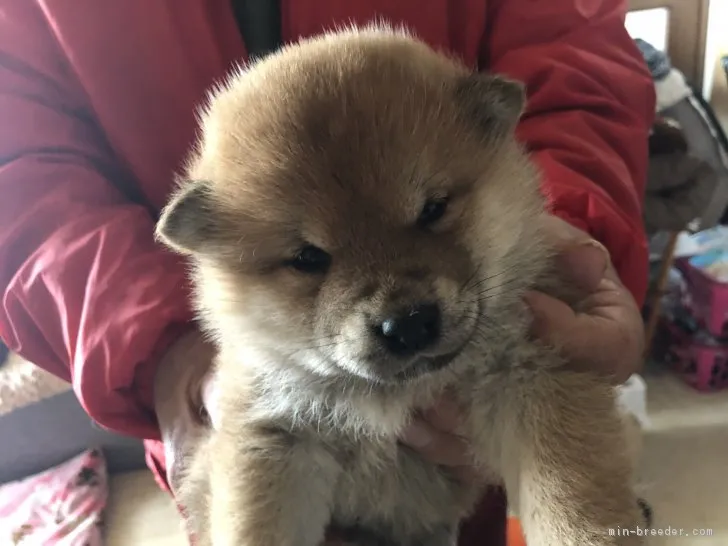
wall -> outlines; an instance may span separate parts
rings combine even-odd
[[[728,80],[719,62],[720,56],[728,54],[728,0],[711,0],[709,13],[708,32],[706,47],[706,66],[704,84],[704,88],[716,111],[723,122],[724,126],[728,128]]]

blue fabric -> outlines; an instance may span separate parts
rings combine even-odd
[[[671,62],[668,56],[663,52],[659,50],[647,42],[638,38],[635,42],[646,62],[654,80],[659,81],[667,77],[672,68]]]

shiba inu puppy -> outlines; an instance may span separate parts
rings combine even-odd
[[[474,73],[402,31],[371,27],[348,29],[300,41],[235,74],[213,92],[201,118],[201,139],[185,170],[183,183],[162,213],[157,236],[171,248],[191,258],[199,317],[219,346],[220,421],[191,461],[182,496],[199,543],[217,546],[319,546],[327,528],[335,528],[357,545],[442,546],[455,544],[459,522],[469,514],[486,484],[503,484],[522,519],[528,542],[535,546],[635,545],[640,537],[611,536],[608,529],[629,528],[641,520],[631,485],[631,465],[612,386],[594,375],[567,371],[557,353],[528,338],[528,316],[522,303],[523,292],[534,287],[559,294],[541,224],[545,209],[536,174],[513,134],[525,103],[521,85],[493,75]],[[467,483],[397,442],[397,435],[415,414],[446,390],[462,407],[466,418],[459,433],[468,440],[484,481]]]

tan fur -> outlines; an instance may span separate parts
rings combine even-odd
[[[445,546],[455,544],[458,522],[470,513],[485,484],[462,484],[450,471],[427,462],[395,439],[414,414],[447,388],[467,410],[468,419],[460,432],[472,442],[472,456],[493,485],[505,484],[510,502],[521,515],[529,544],[536,546],[639,545],[639,537],[609,537],[608,528],[635,526],[640,520],[631,485],[630,462],[612,387],[595,376],[566,371],[555,353],[529,339],[521,294],[536,285],[556,287],[540,225],[544,207],[535,172],[512,135],[524,101],[518,85],[487,75],[476,75],[403,32],[380,28],[347,29],[290,46],[230,78],[214,92],[201,118],[202,139],[188,166],[181,189],[164,212],[157,231],[163,242],[192,258],[199,316],[220,347],[221,422],[192,460],[182,496],[201,546],[318,546],[329,524],[353,536],[362,544]],[[409,363],[380,351],[367,321],[424,298],[436,299],[443,311],[442,337],[434,351],[461,350],[444,369],[407,377]],[[304,274],[284,264],[306,243],[325,249],[333,258],[326,274]],[[414,225],[426,199],[446,196],[450,199],[445,217],[427,229]]]

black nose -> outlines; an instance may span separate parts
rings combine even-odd
[[[438,340],[440,333],[440,311],[438,306],[434,304],[422,304],[403,311],[382,321],[375,329],[376,334],[382,341],[388,351],[399,356],[405,356],[414,354],[433,344]]]

